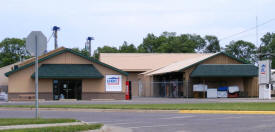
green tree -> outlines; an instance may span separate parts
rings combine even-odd
[[[205,46],[206,42],[205,41],[200,35],[190,34],[184,34],[177,36],[175,32],[164,32],[158,37],[153,34],[148,34],[146,38],[143,39],[143,43],[139,46],[138,45],[138,50],[139,52],[152,53],[159,53],[157,52],[164,53],[192,53],[197,51],[198,52],[202,50]]]
[[[80,50],[79,48],[72,48],[72,50],[76,51],[86,56],[89,56],[90,58],[90,54],[89,51],[84,48]]]
[[[181,44],[179,37],[176,36],[176,33],[172,32],[164,32],[158,37],[158,41],[157,42],[159,43],[158,47],[155,47],[155,52],[164,53],[170,53],[174,52],[176,53],[180,52],[180,48]]]
[[[102,53],[118,53],[119,51],[116,47],[104,46],[105,47],[100,48],[102,47],[99,47],[94,51],[94,55],[93,56],[98,59],[99,59],[99,54]]]
[[[137,48],[132,44],[128,44],[125,40],[123,44],[122,45],[122,46],[119,47],[119,52],[124,53],[136,53],[137,52]]]
[[[192,34],[187,34],[187,35],[189,39],[190,42],[191,40],[190,45],[191,43],[194,47],[194,50],[198,52],[202,51],[206,45],[206,43],[204,39],[199,35],[194,34],[190,35]]]
[[[30,54],[26,51],[25,43],[25,39],[13,38],[6,38],[0,42],[0,67],[1,67],[15,63],[21,60],[21,59],[25,59],[30,58]]]
[[[266,33],[261,39],[262,44],[261,42],[262,47],[260,48],[262,48],[262,52],[266,52],[268,51],[272,53],[273,52],[275,52],[275,33],[268,33],[270,32]]]
[[[213,53],[220,52],[221,50],[221,49],[218,38],[216,36],[206,35],[204,38],[206,42],[207,43],[205,48],[204,51],[206,53]]]
[[[226,53],[230,55],[234,56],[239,59],[247,63],[255,63],[256,61],[256,56],[257,48],[253,43],[241,40],[237,41],[231,41],[229,45],[226,45],[225,50]]]
[[[275,33],[269,33],[269,32],[265,34],[261,39],[261,46],[259,48],[258,52],[261,53],[267,53],[267,52],[271,53],[275,53]],[[275,58],[272,58],[272,68],[275,68]],[[263,57],[262,59],[264,59]]]
[[[139,52],[150,53],[156,52],[157,47],[159,47],[160,43],[158,41],[158,37],[151,33],[149,33],[146,38],[143,39],[143,43],[138,47],[138,50]]]

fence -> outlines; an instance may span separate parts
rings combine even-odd
[[[160,82],[156,81],[148,82],[135,82],[133,87],[133,91],[135,91],[135,96],[139,96],[156,97],[176,98],[192,98],[199,93],[199,96],[197,97],[206,97],[206,92],[200,92],[202,93],[196,92],[196,95],[193,91],[193,84],[202,84],[197,82],[191,81],[179,81],[175,80],[173,81],[164,81]],[[240,89],[240,97],[249,97],[247,93],[248,92],[243,89]],[[218,85],[215,87],[212,88],[216,88],[219,86],[223,86],[223,84],[208,81],[207,83],[210,87],[214,85],[212,84]],[[224,84],[225,86],[229,84]]]
[[[151,82],[141,82],[136,81],[132,82],[132,95],[135,96],[149,96],[158,97],[177,98],[186,98],[193,97],[193,90],[192,92],[193,86],[192,88],[193,84],[191,81],[173,81],[159,82],[155,81]]]
[[[151,86],[153,89],[153,96],[158,97],[178,98],[183,98],[183,97],[187,98],[192,97],[192,89],[193,83],[190,81],[168,81],[166,82],[151,82]]]

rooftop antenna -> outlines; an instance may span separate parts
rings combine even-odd
[[[60,29],[60,27],[55,26],[53,27],[54,41],[55,49],[59,48],[58,47],[57,36],[57,31],[61,30]]]
[[[95,40],[94,39],[93,37],[89,37],[88,36],[87,41],[85,45],[85,49],[89,52],[90,57],[91,55],[91,40]]]
[[[258,16],[256,16],[256,44],[258,47]]]

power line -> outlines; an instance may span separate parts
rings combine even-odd
[[[275,18],[271,18],[273,19],[268,19],[270,20],[266,21],[265,22],[258,25],[252,27],[244,30],[240,32],[236,33],[233,34],[226,37],[224,37],[218,40],[221,41],[222,41],[229,38],[236,36],[249,31],[256,29],[258,27],[262,26],[271,22],[275,20]]]
[[[48,44],[54,33],[53,31],[52,33],[47,41],[47,45]]]

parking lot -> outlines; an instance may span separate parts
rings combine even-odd
[[[73,118],[84,121],[92,123],[102,123],[106,125],[124,127],[122,128],[127,128],[135,132],[149,132],[153,131],[162,132],[227,132],[269,132],[275,130],[275,120],[274,115],[241,115],[219,114],[190,114],[168,113],[152,113],[130,112],[110,112],[70,111],[40,111],[41,118]],[[34,117],[34,111],[2,110],[0,110],[0,118],[27,118]]]
[[[164,111],[149,112],[143,111],[143,112],[131,110],[132,111],[103,111],[79,109],[59,109],[53,110],[41,109],[40,114],[41,118],[73,118],[87,122],[94,123],[102,123],[109,126],[114,126],[124,128],[136,132],[148,132],[152,131],[165,132],[171,131],[172,132],[202,132],[200,131],[209,132],[235,132],[242,131],[253,132],[264,131],[269,132],[275,130],[275,115],[257,115],[247,114],[243,115],[239,114],[183,114],[178,111]],[[260,100],[256,98],[222,98],[216,99],[174,98],[154,98],[136,97],[131,100],[106,100],[72,101],[41,101],[40,105],[72,104],[173,104],[196,103],[218,103],[223,102],[227,103],[240,102],[275,102],[275,99],[269,100]],[[14,109],[0,109],[0,118],[29,118],[34,117],[34,110],[28,109],[19,109],[21,108]],[[0,105],[33,105],[34,101],[16,102],[5,102],[1,101]]]

